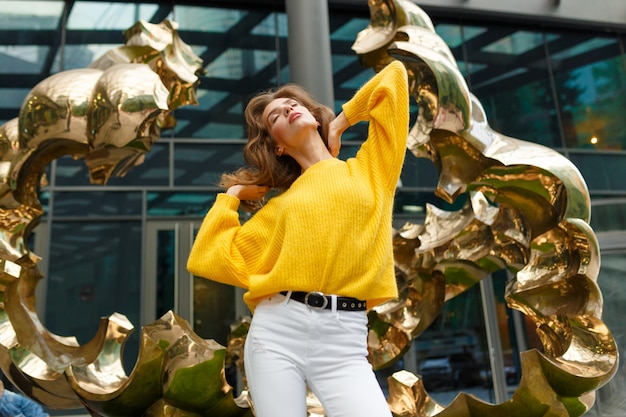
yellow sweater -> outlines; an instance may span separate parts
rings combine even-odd
[[[342,108],[351,126],[360,121],[369,121],[368,137],[354,157],[344,161],[337,159],[322,160],[309,168],[283,193],[269,200],[267,204],[241,226],[237,212],[240,202],[236,197],[221,193],[205,218],[192,248],[187,267],[192,274],[248,289],[243,298],[252,311],[261,300],[280,291],[316,291],[367,300],[368,308],[397,296],[392,247],[392,214],[394,194],[404,160],[409,120],[407,75],[404,66],[395,60],[364,85]]]

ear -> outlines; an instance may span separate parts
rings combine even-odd
[[[277,145],[276,150],[276,155],[280,157],[283,154],[284,150],[282,147],[278,147]]]

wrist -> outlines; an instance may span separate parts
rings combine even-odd
[[[239,195],[240,195],[241,186],[237,185],[235,185],[228,188],[225,193],[226,194],[234,197],[240,199]]]

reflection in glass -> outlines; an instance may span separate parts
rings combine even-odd
[[[10,0],[0,0],[0,27],[4,30],[22,29],[26,28],[33,29],[56,29],[60,21],[64,5],[64,1],[60,0],[42,0],[38,1],[22,0],[18,1]]]
[[[176,245],[175,230],[157,230],[157,252],[156,261],[157,265],[156,272],[156,306],[155,317],[159,318],[171,310],[175,311],[175,295],[176,291],[175,287],[176,283],[175,274],[177,250],[176,252]]]
[[[0,108],[12,109],[18,104],[22,103],[30,90],[31,89],[17,88],[10,88],[6,89],[3,89],[0,95]],[[0,73],[3,71],[0,67]]]
[[[225,9],[208,7],[176,5],[174,9],[175,21],[177,21],[184,30],[191,31],[214,32],[218,33],[227,32],[241,20],[247,13],[246,11],[233,9]]]
[[[217,191],[208,191],[206,192],[149,192],[147,197],[148,203],[147,212],[148,216],[158,217],[181,216],[194,216],[203,217],[208,209],[214,202]]]
[[[53,212],[55,217],[72,217],[76,216],[85,217],[108,216],[134,216],[141,215],[141,192],[137,191],[121,192],[112,191],[76,192],[62,192],[58,191],[54,193],[54,208]]]
[[[219,343],[226,346],[230,329],[230,325],[234,323],[236,319],[235,314],[235,287],[223,284],[203,278],[198,277],[194,277],[194,299],[193,320],[194,330],[199,336],[216,340]]]
[[[590,190],[596,190],[596,192],[605,192],[609,190],[620,191],[626,190],[626,183],[623,178],[626,178],[626,155],[622,153],[597,153],[570,153],[570,160],[577,166],[584,178]]]
[[[444,211],[456,211],[461,210],[467,201],[467,194],[463,194],[456,198],[453,203],[449,203],[439,198],[429,191],[417,191],[413,189],[406,189],[402,188],[396,192],[394,204],[394,221],[396,217],[403,218],[403,215],[417,215],[423,221],[426,211],[426,205],[432,205]]]
[[[254,51],[230,48],[226,50],[218,57],[210,63],[207,67],[208,74],[213,77],[234,80],[239,80],[245,77],[253,76],[258,72],[274,62],[276,58],[276,51],[270,51],[254,50]]]
[[[623,319],[626,315],[626,294],[624,290],[624,277],[626,273],[626,236],[622,236],[623,245],[620,253],[602,254],[602,263],[598,281],[604,297],[604,309],[603,320],[615,336],[620,356],[620,368],[609,383],[597,391],[597,399],[590,413],[600,416],[622,416],[626,407],[626,403],[624,399],[624,392],[626,392],[626,362],[624,358],[626,343],[626,324]]]
[[[534,328],[527,328],[524,324],[525,320],[530,327],[535,325],[519,312],[508,307],[507,303],[504,297],[506,284],[508,277],[506,270],[502,270],[492,274],[493,278],[492,282],[494,290],[497,319],[498,332],[502,349],[504,368],[504,375],[507,388],[507,398],[510,398],[514,392],[522,373],[520,357],[520,352],[527,350],[529,345],[532,344],[531,348],[542,350],[541,344]],[[522,336],[523,340],[518,340],[518,336]],[[515,320],[516,315],[519,320]]]
[[[370,18],[350,18],[346,23],[345,18],[347,17],[331,14],[330,18],[331,22],[330,26],[338,29],[331,32],[331,40],[340,40],[347,41],[351,43],[356,39],[356,34],[362,30],[370,24]],[[341,19],[340,24],[336,24],[333,20],[334,16],[337,20]]]
[[[158,8],[158,5],[150,4],[134,4],[114,2],[82,1],[76,1],[72,8],[68,19],[67,28],[71,30],[76,29],[118,29],[125,30],[141,19],[149,21]]]
[[[549,71],[541,32],[516,31],[510,26],[490,26],[488,32],[477,36],[471,41],[466,43],[467,52],[468,80],[472,90],[484,106],[489,121],[494,130],[513,137],[553,147],[562,147],[559,122],[553,97]],[[462,51],[454,51],[460,62],[463,57],[457,55]],[[474,65],[478,65],[481,70],[475,70]]]
[[[415,368],[417,374],[423,377],[426,390],[433,399],[446,407],[461,391],[472,394],[485,401],[494,402],[494,397],[491,376],[489,356],[481,298],[479,286],[474,286],[464,293],[452,299],[445,304],[439,316],[428,329],[413,341],[412,347],[415,355],[407,355],[391,369],[376,371],[379,381],[386,390],[386,377],[396,369],[408,369]],[[405,358],[415,357],[416,363],[404,363]]]
[[[592,215],[590,224],[596,233],[626,230],[626,199],[618,197],[616,198],[597,198],[592,200]],[[621,237],[623,240],[623,246],[626,246],[626,236],[621,236],[621,234],[613,237]],[[604,251],[605,248],[601,246]]]
[[[453,49],[461,45],[464,41],[469,42],[474,38],[488,31],[487,27],[480,27],[468,25],[463,26],[455,24],[438,24],[436,27],[436,32],[445,42],[451,49]]]
[[[517,31],[508,36],[505,36],[492,43],[487,45],[482,48],[484,52],[504,54],[517,56],[543,45],[543,36],[541,33],[525,31]]]
[[[165,186],[169,184],[169,144],[163,141],[152,144],[152,150],[145,154],[144,162],[131,170],[123,177],[111,177],[106,185],[110,187],[117,186]],[[89,179],[88,170],[83,159],[75,159],[69,156],[65,156],[56,160],[56,184],[63,186],[86,186],[91,185]]]
[[[57,51],[51,71],[53,73],[75,69],[86,68],[94,61],[108,51],[118,47],[119,45],[125,43],[121,32],[117,43],[111,44],[92,44],[66,45]]]
[[[57,221],[52,224],[51,231],[48,274],[47,278],[47,297],[44,324],[51,332],[64,336],[75,335],[80,343],[84,344],[94,336],[101,317],[108,316],[116,312],[124,313],[135,326],[139,323],[141,293],[140,288],[141,254],[141,222],[65,222]],[[134,331],[125,346],[124,353],[124,366],[128,373],[134,367],[138,352],[138,331]]]
[[[212,143],[194,144],[184,143],[175,145],[174,164],[174,180],[175,184],[194,185],[212,187],[216,187],[219,182],[222,173],[233,171],[244,164],[243,155],[242,151],[245,142],[241,141],[233,141],[233,143]]]
[[[572,35],[567,38],[569,42],[566,46],[561,43],[556,45],[548,44],[551,59],[554,70],[555,87],[559,102],[566,145],[571,148],[602,149],[622,150],[626,144],[626,127],[623,122],[623,110],[626,106],[626,70],[617,37],[589,39],[588,35]],[[593,61],[588,60],[591,53],[593,53]]]
[[[185,36],[185,30],[195,30],[195,36],[192,43],[204,47],[200,55],[206,64],[207,74],[201,80],[197,93],[200,103],[199,107],[191,107],[175,112],[178,123],[174,133],[178,137],[188,138],[193,137],[229,139],[245,138],[243,110],[252,93],[289,81],[286,59],[281,61],[281,56],[286,56],[287,43],[286,38],[287,30],[286,15],[273,13],[273,9],[244,10],[190,7],[176,6],[174,15],[181,26],[181,36]]]
[[[48,46],[38,45],[0,45],[0,74],[38,74],[42,71],[48,53],[50,49]],[[19,107],[22,102],[14,103],[15,107]]]

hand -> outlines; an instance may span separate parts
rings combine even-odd
[[[342,111],[335,119],[330,122],[329,127],[328,147],[330,152],[333,157],[336,157],[339,153],[341,145],[341,137],[343,133],[350,125],[348,120]]]
[[[271,188],[267,186],[251,185],[247,185],[237,184],[232,186],[227,189],[226,194],[231,195],[241,200],[252,200],[254,201],[262,199],[265,195]]]

